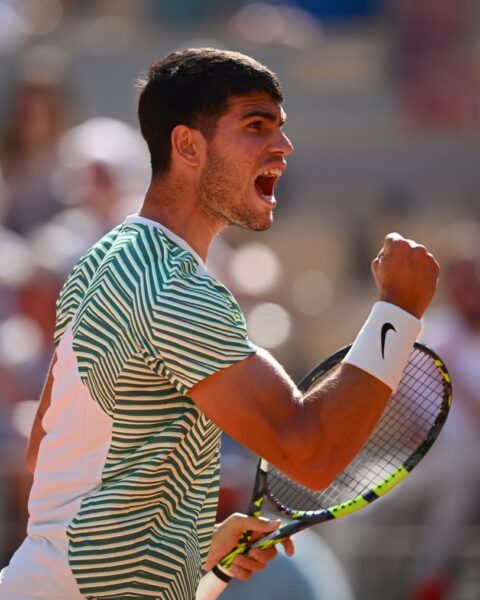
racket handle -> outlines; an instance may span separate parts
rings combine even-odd
[[[216,600],[228,585],[231,578],[223,569],[217,565],[214,570],[210,571],[203,576],[199,583],[196,594],[195,600]],[[222,575],[218,575],[214,572],[218,569]]]

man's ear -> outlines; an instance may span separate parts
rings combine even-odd
[[[176,125],[171,133],[172,159],[179,161],[188,166],[196,168],[202,164],[206,150],[206,141],[202,133],[198,130],[189,127],[185,125]]]

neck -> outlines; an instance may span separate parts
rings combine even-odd
[[[195,193],[185,185],[176,184],[166,181],[157,182],[153,181],[147,191],[144,202],[139,212],[140,216],[159,222],[188,243],[206,263],[209,245],[225,226],[215,222],[200,209],[198,199]]]

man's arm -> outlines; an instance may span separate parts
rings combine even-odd
[[[51,394],[53,383],[53,376],[52,372],[56,361],[56,355],[55,353],[50,364],[50,365],[45,383],[41,393],[38,406],[27,447],[26,458],[26,464],[29,471],[33,474],[35,469],[40,443],[45,434],[42,425],[42,420],[51,402]]]
[[[345,362],[327,381],[304,398],[283,369],[267,352],[261,350],[256,354],[203,380],[190,390],[190,395],[196,404],[226,433],[298,481],[312,488],[321,489],[328,485],[349,463],[362,447],[382,413],[391,392],[389,387],[365,371]],[[385,240],[384,246],[371,265],[381,300],[397,305],[417,318],[422,316],[434,293],[438,276],[438,265],[425,248],[392,233]]]
[[[304,399],[278,364],[267,352],[261,350],[256,354],[225,370],[208,377],[192,389],[190,395],[194,401],[222,430],[296,480],[314,489],[326,487],[330,482],[351,460],[360,449],[382,412],[391,392],[388,387],[370,375],[351,365],[343,365],[329,382]]]

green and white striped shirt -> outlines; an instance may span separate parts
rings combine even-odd
[[[208,274],[201,260],[185,242],[159,224],[133,215],[98,242],[76,265],[59,295],[55,336],[57,352],[51,405],[42,422],[47,435],[42,439],[30,501],[29,536],[43,536],[56,546],[68,549],[68,563],[82,595],[87,598],[129,598],[142,597],[181,600],[192,600],[210,544],[217,504],[219,468],[219,428],[202,413],[188,396],[191,387],[206,377],[251,355],[257,348],[248,340],[243,313],[228,290]],[[218,398],[227,406],[229,398]]]

